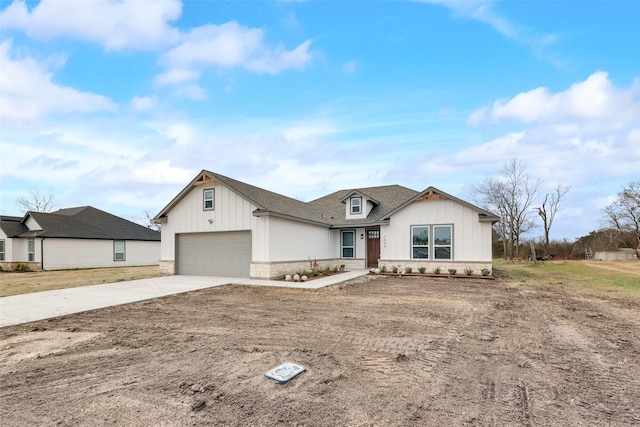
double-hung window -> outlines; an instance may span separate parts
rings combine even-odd
[[[203,192],[203,204],[204,210],[213,210],[215,206],[214,201],[214,189],[205,189]]]
[[[350,199],[351,213],[352,214],[360,214],[362,211],[362,198],[360,197],[355,197]]]
[[[341,240],[341,258],[355,258],[355,231],[342,231]]]
[[[31,262],[35,261],[35,242],[33,239],[29,239],[28,242],[28,261]]]
[[[434,259],[451,260],[452,258],[452,225],[445,225],[443,226],[434,226],[433,231]]]
[[[0,261],[4,261],[5,259],[5,240],[0,240]]]
[[[412,226],[412,255],[413,259],[429,259],[429,238],[430,226]]]
[[[125,241],[114,241],[114,247],[113,245],[114,251],[114,261],[125,261],[126,257],[125,246]]]
[[[452,225],[420,225],[411,227],[411,241],[412,259],[452,260],[453,253],[452,248]]]

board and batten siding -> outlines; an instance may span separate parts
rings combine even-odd
[[[266,251],[259,254],[260,258],[253,260],[277,262],[295,260],[320,259],[336,258],[336,245],[333,235],[329,232],[327,227],[287,220],[275,217],[267,217],[266,236],[259,235],[260,239],[267,243]]]
[[[158,265],[160,256],[160,241],[125,241],[125,261],[114,261],[114,240],[80,239],[47,238],[42,241],[44,258],[42,262],[44,270],[54,270],[78,268],[119,267],[149,265]],[[40,252],[40,242],[36,243],[36,250]]]
[[[168,212],[167,222],[162,224],[161,261],[175,261],[175,235],[183,233],[213,232],[230,231],[258,230],[258,218],[252,214],[257,207],[244,198],[220,184],[214,185],[202,185],[196,186]],[[214,210],[204,210],[203,203],[203,193],[204,189],[214,189]],[[257,249],[256,238],[252,235],[252,256],[255,260]]]
[[[453,261],[471,261],[492,262],[492,226],[491,222],[480,222],[478,218],[478,212],[466,206],[451,200],[426,200],[414,202],[397,213],[392,217],[389,225],[381,226],[381,259],[411,260],[411,225],[453,225]]]

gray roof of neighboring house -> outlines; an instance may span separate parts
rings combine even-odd
[[[1,222],[3,231],[8,235],[5,226],[13,232],[10,237],[37,237],[116,240],[160,241],[160,233],[151,229],[116,216],[90,206],[62,209],[51,213],[28,212],[18,225],[13,221]],[[29,230],[25,224],[28,217],[33,218],[41,228],[41,230]]]
[[[389,216],[415,200],[429,190],[445,196],[463,204],[477,211],[481,220],[490,220],[497,221],[497,217],[486,211],[431,187],[424,191],[420,192],[398,185],[393,185],[341,190],[307,203],[260,188],[204,169],[165,207],[156,215],[155,220],[165,217],[173,207],[189,193],[195,186],[210,182],[219,182],[254,204],[258,209],[253,213],[258,216],[265,215],[271,215],[303,221],[336,228],[360,225],[374,225],[386,221]],[[365,219],[346,219],[345,199],[352,194],[363,195],[374,202],[375,206]]]

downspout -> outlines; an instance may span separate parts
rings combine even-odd
[[[46,238],[47,237],[42,237],[41,240],[41,270],[44,271],[45,271],[44,266],[44,241]]]

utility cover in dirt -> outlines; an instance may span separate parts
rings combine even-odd
[[[276,380],[278,383],[283,384],[289,381],[296,376],[305,371],[305,367],[290,362],[286,362],[272,369],[265,374],[268,378]]]

